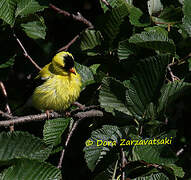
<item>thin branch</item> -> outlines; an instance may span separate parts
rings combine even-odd
[[[62,14],[67,17],[71,17],[73,19],[77,21],[79,21],[83,23],[89,27],[89,28],[93,28],[93,27],[92,23],[85,18],[78,12],[77,11],[77,15],[72,14],[66,11],[61,9],[50,3],[49,6],[51,8],[57,12],[61,14]]]
[[[58,50],[58,52],[63,51],[67,51],[70,46],[81,36],[77,35],[68,43],[68,44]]]
[[[4,97],[6,102],[5,106],[5,110],[8,115],[12,116],[11,110],[9,105],[8,102],[8,98],[6,89],[2,81],[0,81],[0,87],[2,91],[2,93]],[[14,125],[13,124],[9,126],[10,131],[13,132],[14,130]]]
[[[72,127],[72,128],[68,134],[67,138],[65,142],[65,146],[61,153],[61,154],[57,168],[61,169],[62,168],[62,164],[64,157],[66,148],[67,148],[69,140],[70,140],[74,132],[74,131],[78,125],[79,123],[83,118],[79,119],[76,121],[75,122]]]
[[[84,112],[79,112],[73,115],[73,117],[78,118],[78,120],[76,120],[68,134],[65,144],[65,146],[61,153],[61,154],[57,168],[61,169],[62,167],[62,163],[64,158],[65,152],[65,151],[72,136],[79,123],[80,122],[84,119],[86,118],[95,117],[101,117],[103,116],[103,112],[98,110],[92,110]]]
[[[111,11],[112,7],[107,1],[108,0],[101,0]]]
[[[171,63],[169,64],[168,64],[167,68],[172,79],[172,81],[181,80],[176,76],[174,75],[171,69],[171,66],[175,64]]]
[[[27,123],[29,122],[42,121],[46,119],[47,119],[47,115],[46,113],[42,113],[42,114],[33,115],[29,115],[20,117],[14,117],[10,120],[6,120],[0,121],[0,126],[8,126],[14,123],[15,124]],[[97,117],[101,117],[103,116],[103,112],[99,110],[89,110],[91,111],[82,112],[78,112],[78,113],[73,115],[72,117],[79,118]],[[49,112],[49,118],[52,119],[52,118],[65,117],[65,114],[60,114],[55,112],[51,112],[50,114]]]
[[[15,124],[25,123],[37,121],[42,121],[46,119],[47,119],[47,115],[46,113],[42,113],[42,114],[33,115],[29,115],[20,117],[16,117],[15,119],[15,117],[10,120],[6,120],[0,121],[0,126],[8,126],[14,123]],[[62,117],[62,115],[55,112],[51,112],[50,114],[49,112],[49,116],[50,120],[51,118],[55,118]]]
[[[125,153],[122,147],[120,148],[121,152],[121,180],[125,180],[125,173],[124,169],[127,163],[126,156],[125,158]]]
[[[176,152],[176,155],[177,157],[181,155],[185,150],[186,147],[187,149],[187,145],[184,145],[181,149]]]
[[[19,39],[14,32],[13,35],[15,38],[17,42],[23,51],[24,56],[29,59],[34,66],[39,70],[41,70],[41,69],[38,65],[29,55],[23,45]]]
[[[81,22],[87,26],[86,30],[87,29],[93,29],[94,27],[90,21],[85,18],[78,12],[77,11],[77,15],[72,14],[66,11],[61,9],[50,3],[49,6],[51,8],[57,12],[64,15],[64,16],[72,18],[74,20]],[[58,52],[63,51],[67,51],[70,46],[81,36],[79,34],[77,35],[67,44],[63,47],[58,50]]]
[[[0,114],[1,116],[9,119],[13,118],[13,116],[0,110]]]

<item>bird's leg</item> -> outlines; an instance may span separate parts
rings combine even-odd
[[[71,115],[72,114],[68,111],[66,111],[65,114],[66,117],[70,117]]]
[[[50,113],[54,111],[52,110],[46,110],[45,112],[47,116],[47,120],[48,119],[50,118]]]

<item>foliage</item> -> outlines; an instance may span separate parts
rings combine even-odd
[[[20,116],[40,113],[32,108],[18,108],[30,97],[35,86],[32,82],[37,73],[35,68],[24,55],[15,35],[23,42],[24,47],[40,66],[47,64],[56,51],[69,42],[78,34],[80,36],[67,48],[75,57],[75,66],[82,78],[83,85],[79,102],[86,105],[96,105],[105,113],[103,117],[86,119],[71,138],[68,146],[64,147],[67,137],[76,119],[69,117],[46,120],[44,124],[35,122],[24,125],[17,125],[14,132],[10,132],[5,128],[1,128],[0,139],[0,179],[6,180],[13,179],[40,179],[113,179],[127,178],[137,180],[190,179],[191,154],[186,151],[190,149],[190,136],[189,124],[185,120],[190,114],[191,105],[189,100],[191,87],[190,77],[191,65],[190,51],[191,43],[191,0],[180,1],[176,0],[172,1],[152,0],[147,1],[125,0],[107,0],[108,6],[101,0],[94,3],[87,1],[79,1],[75,7],[68,1],[53,2],[60,8],[76,14],[84,4],[81,10],[84,17],[91,21],[94,27],[84,28],[83,21],[74,21],[73,16],[67,17],[49,8],[49,1],[33,0],[0,0],[0,42],[2,46],[0,53],[0,79],[6,86],[8,98],[4,98],[2,93],[0,97],[0,110],[4,111],[6,103],[10,105],[13,115]],[[56,168],[60,157],[60,152],[63,148],[68,155],[63,161],[62,169]],[[92,9],[95,5],[97,9],[92,15]],[[69,111],[75,110],[72,106]],[[2,115],[1,120],[6,120]],[[182,154],[178,154],[182,149]]]

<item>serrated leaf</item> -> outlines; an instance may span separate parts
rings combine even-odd
[[[173,40],[169,39],[168,36],[164,35],[165,34],[160,32],[156,32],[150,31],[152,32],[143,32],[140,34],[136,34],[130,37],[129,42],[132,43],[133,43],[141,47],[147,48],[155,50],[157,50],[164,53],[168,52],[173,53],[175,52],[175,46]]]
[[[9,60],[2,64],[0,64],[0,69],[12,67],[14,64],[15,58],[15,54],[14,56],[9,59]]]
[[[168,36],[168,30],[167,32],[164,28],[157,26],[151,26],[153,27],[148,27],[144,28],[145,31],[150,32],[156,32],[161,33],[165,36]]]
[[[12,26],[13,26],[13,25],[15,21],[15,13],[16,7],[17,3],[16,5],[16,0],[0,0],[0,18],[4,20],[7,23]]]
[[[185,173],[184,172],[182,168],[177,166],[178,165],[172,164],[167,164],[163,167],[167,172],[168,170],[169,174],[171,174],[181,178],[183,178]]]
[[[128,10],[126,5],[124,4],[121,5],[121,6],[114,8],[110,11],[107,11],[107,12],[100,20],[98,25],[102,35],[103,35],[104,41],[105,39],[106,44],[112,44],[113,41],[117,36],[120,30],[120,26],[124,20],[124,19],[128,14]]]
[[[127,40],[123,41],[122,40],[119,44],[118,51],[118,56],[120,60],[122,60],[126,59],[131,55],[137,54],[137,50],[138,52],[139,50],[135,44],[129,43],[129,41]]]
[[[92,132],[91,136],[86,142],[86,147],[84,148],[85,156],[86,161],[88,166],[91,171],[93,171],[98,163],[102,160],[111,149],[113,147],[115,147],[118,141],[122,136],[118,128],[118,127],[110,125],[104,125],[102,128]],[[92,145],[88,144],[88,142],[92,142]],[[107,146],[106,144],[107,142]]]
[[[191,87],[191,83],[187,83],[182,81],[175,81],[164,85],[161,90],[161,95],[159,99],[159,101],[158,112],[165,111],[167,106],[171,103],[178,97],[182,95],[184,91],[190,89]]]
[[[94,77],[92,71],[86,66],[80,64],[76,62],[75,63],[75,67],[77,71],[81,76],[83,85],[82,84],[82,88],[93,83],[94,83]]]
[[[104,78],[102,82],[101,88],[99,96],[99,100],[101,107],[102,107],[106,110],[104,111],[110,112],[114,114],[115,114],[115,111],[119,111],[128,114],[130,114],[126,106],[126,89],[124,85],[119,81],[118,81],[113,78]]]
[[[24,16],[35,13],[36,12],[44,10],[44,8],[47,8],[48,6],[48,2],[37,0],[17,0],[18,4],[17,3],[17,8],[15,13],[16,17],[19,16]]]
[[[189,0],[184,0],[183,5],[183,14],[184,12],[183,25],[184,29],[186,30],[190,37],[191,37],[191,15],[190,11],[191,7],[191,1]]]
[[[126,82],[126,87],[128,87],[128,89],[126,92],[126,97],[128,109],[132,114],[135,114],[141,116],[146,116],[145,112],[150,112],[148,113],[153,115],[150,110],[155,109],[155,108],[151,103],[150,105],[151,102],[156,103],[157,100],[160,95],[160,88],[162,87],[166,72],[166,68],[169,62],[170,57],[167,55],[161,55],[159,56],[155,56],[144,59],[141,63],[140,62],[135,70],[134,76],[130,79],[130,82]]]
[[[138,8],[132,5],[127,5],[129,13],[129,20],[132,25],[139,27],[144,27],[150,25],[150,19],[148,15],[147,17],[145,13],[144,15],[143,12]]]
[[[169,178],[165,175],[162,173],[154,173],[148,176],[146,176],[134,178],[131,180],[169,180]]]
[[[80,44],[81,48],[82,51],[95,48],[97,46],[101,45],[102,39],[101,33],[99,31],[91,30],[87,30],[83,32],[80,37],[81,45]]]
[[[0,149],[0,162],[4,162],[17,158],[25,158],[36,159],[42,161],[46,159],[49,155],[52,148],[44,143],[43,140],[40,139],[26,132],[14,131],[16,132],[8,133],[4,132],[0,133],[0,140],[1,144]]]
[[[48,120],[47,120],[44,126],[43,133],[43,138],[46,144],[52,145],[55,146],[59,144],[60,144],[61,140],[61,137],[63,133],[68,126],[68,124],[70,120],[70,118],[56,118],[58,119]]]
[[[23,30],[27,35],[29,37],[35,39],[45,39],[46,33],[46,27],[43,21],[31,21],[33,22],[28,22],[24,24],[21,24],[21,26]]]
[[[61,171],[57,168],[54,166],[50,164],[45,162],[41,162],[34,160],[24,159],[20,159],[22,160],[17,161],[15,165],[12,166],[5,170],[2,174],[1,180],[22,180],[49,180],[47,179],[56,180],[60,180],[61,178]]]
[[[107,1],[111,8],[115,8],[121,6],[122,3],[126,3],[125,0],[107,0]],[[108,10],[110,9],[106,6],[106,4],[101,1],[103,0],[100,0],[100,3],[102,8],[104,12],[104,13]],[[130,2],[128,3],[132,3],[131,0],[129,0]]]
[[[152,163],[161,165],[172,164],[176,162],[177,160],[176,154],[173,152],[168,144],[171,144],[172,142],[172,137],[170,138],[167,134],[165,138],[164,134],[163,136],[151,139],[142,139],[138,138],[140,145],[138,145],[138,144],[133,147],[133,159],[131,159],[135,161],[140,160],[146,161],[148,163]],[[148,143],[144,145],[144,142],[146,142]]]

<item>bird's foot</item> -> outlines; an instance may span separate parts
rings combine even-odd
[[[55,112],[52,110],[46,110],[45,112],[47,116],[47,119],[51,118],[50,117],[50,113]]]

